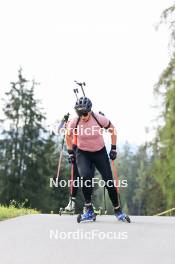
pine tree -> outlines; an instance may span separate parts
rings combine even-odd
[[[156,157],[154,164],[154,173],[157,180],[161,184],[161,189],[165,197],[165,205],[164,209],[174,207],[175,195],[174,188],[175,190],[175,80],[174,76],[175,68],[175,22],[173,17],[175,10],[175,4],[173,6],[165,10],[162,15],[163,21],[167,21],[170,25],[171,35],[170,46],[172,50],[169,64],[162,74],[159,80],[154,89],[156,96],[161,99],[162,104],[160,109],[162,114],[159,117],[159,125],[157,129],[156,138],[156,147],[154,148]]]
[[[2,121],[3,129],[1,133],[0,146],[0,198],[2,203],[9,204],[11,200],[15,200],[18,202],[22,202],[27,201],[25,205],[45,211],[50,211],[56,201],[56,195],[54,195],[49,185],[50,178],[54,175],[57,163],[54,153],[56,146],[54,135],[49,133],[43,126],[43,122],[46,118],[42,111],[39,101],[35,99],[34,90],[36,85],[36,81],[28,82],[22,75],[22,71],[20,68],[18,76],[18,80],[16,82],[12,82],[10,91],[6,93],[5,105],[3,109],[5,119]],[[61,190],[60,192],[64,197],[65,190]],[[63,169],[63,176],[65,173],[65,169]]]

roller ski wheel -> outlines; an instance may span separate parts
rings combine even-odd
[[[80,223],[81,221],[81,215],[80,213],[77,217],[77,223]]]
[[[117,216],[118,221],[123,222],[131,223],[131,221],[128,215],[127,215],[121,211],[117,211],[119,212],[115,212],[116,218]]]
[[[59,211],[59,215],[61,216],[63,212],[63,208],[60,208]]]
[[[131,223],[131,221],[128,215],[126,215],[125,220],[126,218],[126,222]]]
[[[80,213],[77,217],[77,223],[86,222],[95,222],[96,220],[96,214],[94,212],[90,211],[91,212],[88,211],[82,215]]]

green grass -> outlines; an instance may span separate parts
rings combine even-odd
[[[2,220],[12,218],[19,216],[30,214],[38,214],[39,212],[33,209],[21,208],[16,208],[12,205],[11,205],[8,207],[0,205],[0,220]]]

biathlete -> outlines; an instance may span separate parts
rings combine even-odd
[[[130,222],[129,218],[122,210],[120,206],[119,199],[116,187],[114,184],[109,158],[109,156],[111,160],[115,160],[117,156],[116,146],[117,140],[116,130],[112,123],[104,116],[100,114],[92,112],[92,104],[91,100],[84,96],[76,100],[75,110],[78,116],[70,121],[67,127],[66,140],[67,148],[69,156],[69,160],[73,163],[75,163],[75,159],[80,177],[83,178],[83,187],[82,189],[85,201],[86,212],[79,218],[78,222],[85,220],[95,220],[94,212],[91,199],[92,199],[92,191],[93,189],[91,184],[93,176],[91,168],[93,163],[101,175],[105,182],[105,186],[107,189],[109,196],[114,208],[114,213],[118,220],[122,221],[126,221]],[[108,157],[104,141],[102,132],[102,128],[103,128],[109,131],[111,135],[111,149]],[[75,152],[74,150],[72,141],[75,134],[77,137],[77,147]]]

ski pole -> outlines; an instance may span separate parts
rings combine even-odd
[[[71,169],[71,180],[70,193],[71,198],[72,198],[73,191],[73,187],[74,181],[73,183],[74,179],[74,165],[72,162]],[[71,199],[71,200],[72,200],[73,199]]]
[[[60,154],[59,159],[57,171],[56,179],[58,179],[60,174],[61,162],[62,160],[63,150],[65,138],[65,137],[64,135],[62,142]]]
[[[61,149],[58,163],[57,172],[56,179],[58,179],[60,174],[61,163],[62,159],[63,151],[65,139],[65,134],[64,134],[61,145]],[[68,113],[65,115],[64,116],[61,123],[62,127],[64,126],[65,127],[68,121],[70,114]],[[60,126],[59,127],[60,129]]]
[[[117,172],[117,168],[115,166],[114,160],[111,161],[112,165],[112,168],[114,177],[116,181],[116,188],[118,197],[119,205],[121,208],[122,208],[120,196],[119,190],[119,186],[118,183],[119,185],[119,180]]]
[[[106,190],[104,186],[104,204],[105,216],[107,214],[107,210],[106,199]]]
[[[72,206],[72,199],[73,191],[74,177],[74,165],[72,162],[71,169],[71,181],[70,190],[70,194],[71,208]]]

